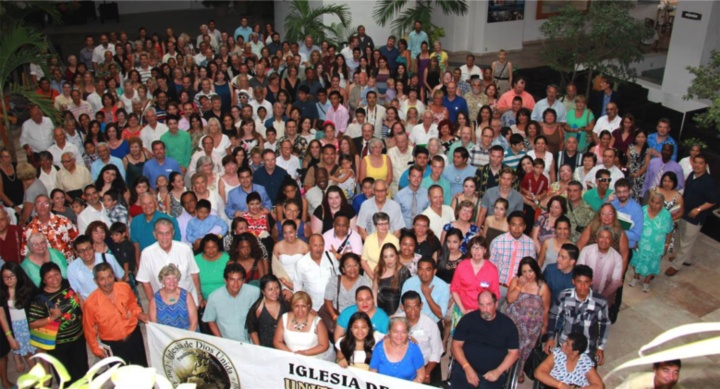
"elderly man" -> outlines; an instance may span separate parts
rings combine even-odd
[[[63,190],[65,192],[68,203],[74,199],[82,196],[84,187],[92,183],[92,178],[89,171],[81,161],[78,165],[76,155],[70,152],[62,153],[60,160],[62,167],[57,173],[56,184],[56,188]]]
[[[363,203],[358,214],[357,225],[358,231],[363,239],[375,231],[375,226],[373,222],[373,215],[379,212],[385,212],[390,218],[390,231],[395,235],[399,237],[401,229],[405,228],[405,223],[400,205],[394,200],[388,198],[388,186],[386,181],[382,180],[375,180],[373,187],[374,196]]]
[[[622,118],[618,114],[618,108],[616,103],[612,102],[607,104],[606,110],[606,114],[602,116],[594,116],[598,118],[593,129],[592,136],[593,140],[597,145],[599,142],[599,136],[603,131],[607,131],[611,133],[616,129],[620,128],[622,123]]]
[[[86,114],[93,118],[95,112],[91,104],[88,102],[82,99],[82,93],[78,90],[75,89],[71,91],[71,102],[66,106],[66,110],[70,111],[74,117],[77,122],[82,114]]]
[[[63,154],[68,152],[74,155],[77,164],[83,164],[82,154],[74,144],[67,142],[67,137],[63,128],[59,127],[53,130],[53,136],[55,143],[46,149],[53,157],[53,162],[55,166],[59,168],[64,167],[61,163]]]
[[[438,132],[437,125],[433,123],[433,115],[430,110],[426,110],[423,114],[421,123],[413,127],[410,133],[410,142],[416,146],[422,146],[426,147],[431,138],[438,138]]]
[[[97,153],[99,158],[92,163],[90,171],[91,171],[91,176],[93,181],[97,180],[98,177],[102,168],[109,164],[115,165],[118,169],[120,173],[121,178],[124,178],[126,173],[122,160],[118,158],[111,155],[109,145],[104,142],[99,142],[96,147]]]
[[[93,243],[90,237],[86,235],[79,235],[75,240],[73,245],[78,258],[67,266],[67,278],[74,291],[79,294],[82,300],[86,299],[96,290],[98,286],[95,281],[93,270],[98,264],[104,263],[110,265],[115,275],[121,279],[124,277],[125,273],[122,267],[111,253],[100,253],[95,251],[93,247]]]
[[[298,173],[301,168],[301,163],[298,157],[292,154],[293,149],[293,145],[291,141],[286,139],[280,143],[280,154],[276,161],[277,166],[285,170],[291,179],[296,180],[299,178],[299,173]]]
[[[456,327],[452,343],[452,349],[456,366],[452,370],[450,381],[453,388],[468,388],[499,389],[504,387],[507,374],[519,357],[519,338],[517,328],[511,319],[502,313],[497,312],[497,298],[492,292],[485,290],[478,295],[479,309],[463,316]]]
[[[137,245],[141,251],[153,244],[155,240],[153,235],[156,228],[157,221],[161,219],[167,219],[173,226],[173,234],[172,239],[179,241],[181,240],[180,230],[176,219],[166,214],[162,213],[157,210],[157,201],[152,194],[147,193],[142,195],[139,200],[143,214],[133,218],[130,227],[130,239]]]
[[[392,193],[398,193],[399,182],[400,178],[407,169],[413,162],[413,152],[414,148],[409,145],[409,138],[406,132],[403,131],[393,135],[395,142],[395,146],[387,150],[387,154],[392,164],[393,168],[392,180],[390,187]]]
[[[486,97],[482,86],[482,82],[479,77],[480,68],[475,66],[475,69],[478,69],[478,77],[468,81],[470,84],[471,89],[463,95],[465,99],[469,109],[468,115],[474,122],[474,118],[477,118],[478,113],[481,106],[484,105],[483,102]]]
[[[162,268],[172,263],[176,265],[181,274],[178,285],[192,295],[198,306],[204,306],[205,302],[202,297],[202,291],[199,279],[199,270],[194,259],[192,249],[189,245],[179,242],[179,236],[176,223],[171,222],[166,216],[154,222],[153,237],[156,242],[148,246],[142,250],[139,268],[136,279],[142,285],[145,295],[148,300],[152,299],[155,292],[163,286],[159,283],[158,274]],[[135,225],[134,221],[144,217],[138,216],[133,221],[132,232]]]
[[[541,122],[543,121],[544,112],[548,109],[553,109],[556,113],[556,122],[567,122],[565,106],[562,102],[557,99],[558,89],[556,85],[552,84],[546,88],[546,98],[538,101],[532,111],[531,118],[534,120]]]
[[[110,355],[119,357],[129,364],[147,366],[145,350],[142,334],[138,322],[148,323],[149,319],[148,315],[144,313],[129,285],[123,282],[116,282],[117,275],[108,263],[100,263],[93,268],[94,280],[98,287],[85,301],[83,305],[83,327],[86,340],[91,351],[97,358],[104,358]],[[99,340],[105,345],[101,346],[98,341]]]
[[[19,142],[21,146],[25,151],[28,158],[38,161],[38,153],[47,150],[53,144],[53,132],[54,126],[50,118],[45,116],[38,106],[32,105],[29,110],[30,118],[23,122]]]
[[[17,241],[18,246],[22,243],[21,251],[22,255],[27,255],[28,251],[27,243],[32,235],[36,233],[40,233],[47,237],[50,247],[60,251],[70,262],[75,256],[72,249],[72,242],[78,235],[78,231],[71,221],[65,217],[51,212],[51,202],[49,197],[45,195],[40,195],[35,200],[34,206],[35,216],[21,233],[22,240]],[[2,254],[2,259],[9,260],[9,258]],[[3,251],[6,249],[3,244]],[[10,232],[14,232],[11,228]]]
[[[143,169],[143,176],[148,178],[153,189],[156,189],[156,182],[158,177],[161,176],[168,178],[171,173],[176,172],[181,173],[182,169],[179,163],[173,159],[166,156],[166,148],[164,142],[157,140],[152,142],[152,151],[154,158],[145,162]]]
[[[325,291],[328,281],[332,277],[336,277],[340,274],[339,269],[339,261],[330,259],[334,257],[331,253],[325,250],[325,244],[323,236],[319,234],[314,234],[309,237],[308,244],[310,251],[298,260],[295,265],[295,278],[293,282],[295,292],[304,291],[309,294],[313,303],[312,309],[317,311],[323,306]]]
[[[594,276],[592,286],[593,291],[601,295],[609,301],[614,300],[614,294],[622,284],[623,280],[623,259],[619,252],[611,247],[613,236],[613,230],[607,226],[601,226],[597,233],[597,243],[588,245],[581,250],[577,265],[586,265],[593,269]]]
[[[170,130],[165,124],[161,123],[157,120],[157,114],[155,108],[150,108],[145,111],[145,118],[147,125],[142,129],[140,133],[140,137],[143,143],[143,145],[146,149],[153,144],[152,143],[161,139],[162,135],[163,135]]]
[[[423,356],[426,376],[423,379],[423,383],[439,387],[441,380],[441,368],[439,365],[441,357],[443,353],[443,346],[441,334],[435,319],[427,315],[424,310],[424,304],[419,293],[413,289],[402,293],[401,301],[402,307],[402,313],[398,316],[405,316],[409,325],[409,335],[419,347]],[[434,262],[430,257],[426,259]]]
[[[84,198],[87,204],[86,208],[78,215],[78,221],[77,223],[79,231],[85,232],[90,223],[97,221],[101,221],[109,228],[112,223],[111,223],[100,197],[97,189],[93,183],[84,187]]]
[[[223,275],[226,287],[217,289],[209,295],[202,321],[207,323],[213,335],[242,342],[249,342],[249,337],[245,326],[238,323],[244,323],[251,307],[260,296],[260,291],[256,286],[245,283],[246,272],[242,265],[235,263],[230,263],[225,267]]]

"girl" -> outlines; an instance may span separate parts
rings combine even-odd
[[[494,213],[492,217],[487,217],[486,216],[481,234],[490,244],[496,237],[509,231],[509,226],[506,217],[506,213],[510,203],[505,198],[498,198],[494,204]]]
[[[35,286],[19,265],[13,262],[6,262],[0,270],[2,277],[2,282],[0,285],[0,304],[5,312],[5,317],[9,317],[9,328],[2,330],[13,333],[8,335],[9,344],[13,349],[14,358],[18,373],[24,371],[26,365],[29,369],[36,363],[28,357],[35,353],[36,349],[30,345],[30,332],[25,310],[30,304],[37,292]]]
[[[169,204],[165,204],[169,193],[169,183],[167,177],[160,175],[162,176],[157,177],[156,181],[156,185],[157,191],[156,196],[158,203],[158,210],[163,213],[167,213]]]
[[[353,156],[345,154],[340,157],[340,168],[330,180],[336,182],[338,186],[342,189],[348,199],[350,199],[354,197],[356,183],[355,180],[355,174],[353,170]]]
[[[345,336],[341,338],[336,342],[335,346],[338,351],[337,358],[337,362],[341,367],[346,368],[349,366],[368,371],[374,345],[383,338],[382,334],[373,330],[373,326],[368,315],[364,312],[358,311],[353,314],[349,319],[348,330]]]

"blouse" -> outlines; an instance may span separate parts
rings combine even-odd
[[[550,373],[551,377],[568,385],[580,387],[585,387],[590,385],[586,375],[594,366],[594,364],[590,357],[586,354],[581,354],[578,362],[574,370],[570,373],[567,369],[567,356],[558,346],[552,350],[554,361],[554,367]]]
[[[479,271],[475,274],[472,266],[473,260],[464,260],[458,264],[451,283],[450,288],[451,292],[459,295],[461,303],[467,311],[478,310],[478,296],[480,292],[487,289],[493,292],[500,300],[499,278],[498,271],[495,265],[486,259]]]
[[[375,370],[381,374],[410,381],[416,379],[417,370],[424,366],[424,360],[419,346],[412,342],[408,342],[407,350],[403,358],[397,362],[391,362],[387,357],[384,346],[384,339],[376,345],[370,363],[370,368]]]
[[[365,241],[361,258],[369,263],[370,268],[374,271],[379,261],[381,249],[385,243],[392,243],[399,251],[399,242],[397,237],[390,233],[387,234],[383,242],[379,243],[377,233],[373,233],[368,235]]]
[[[67,344],[78,340],[84,337],[82,318],[82,311],[80,305],[78,294],[68,286],[63,286],[59,291],[50,293],[44,291],[39,294],[31,304],[28,311],[28,322],[31,323],[48,317],[51,309],[57,306],[64,313],[54,322],[59,324],[57,331],[56,344]]]

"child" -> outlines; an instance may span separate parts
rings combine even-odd
[[[136,264],[139,262],[140,252],[133,243],[129,241],[127,225],[121,222],[114,222],[110,227],[110,235],[112,242],[109,247],[118,262],[123,267],[125,274],[122,281],[129,283],[138,300],[138,304],[140,304],[140,297],[138,293],[135,277]]]
[[[258,119],[255,120],[255,127],[257,132],[264,138],[266,137],[266,128],[264,124],[267,119],[267,111],[265,107],[261,106],[259,106],[257,110],[257,113]]]
[[[86,207],[85,201],[81,198],[74,198],[71,203],[71,207],[73,211],[76,215],[80,215],[80,214]]]
[[[275,128],[273,127],[269,127],[266,131],[266,137],[267,141],[264,144],[264,149],[270,149],[276,152],[276,155],[278,151],[277,146],[277,132]]]
[[[85,151],[82,156],[87,169],[90,170],[92,165],[99,157],[96,151],[96,146],[92,140],[86,140],[84,143],[84,149]]]
[[[197,202],[196,211],[196,216],[191,219],[188,223],[186,233],[186,237],[187,241],[192,243],[195,251],[199,250],[200,243],[203,237],[208,234],[214,234],[224,236],[227,232],[228,228],[227,223],[222,220],[219,216],[211,215],[211,204],[208,200],[202,199]]]
[[[264,166],[264,164],[262,158],[261,150],[257,147],[256,147],[251,150],[251,161],[249,165],[250,168],[252,169],[253,173],[259,169],[260,168]]]
[[[535,209],[536,211],[540,208],[539,205],[540,200],[545,196],[549,187],[549,183],[547,178],[543,173],[545,166],[544,160],[540,158],[536,158],[533,162],[533,170],[532,174],[526,174],[521,183],[521,192],[524,196],[524,202]]]
[[[353,198],[352,205],[356,213],[359,212],[361,206],[363,202],[373,196],[373,191],[374,179],[371,177],[367,177],[362,180],[361,189],[361,193],[358,194]]]
[[[361,130],[362,126],[365,122],[366,116],[366,112],[364,108],[357,108],[355,112],[355,119],[348,126],[346,130],[345,135],[346,135],[352,138],[362,137],[362,132]]]
[[[344,191],[346,198],[350,199],[354,197],[356,183],[355,182],[355,174],[352,167],[353,161],[353,156],[344,153],[340,158],[340,169],[337,170],[334,176],[330,178],[331,181],[335,181],[340,188]]]
[[[118,203],[119,199],[119,193],[114,189],[110,189],[104,193],[102,199],[103,205],[107,211],[107,215],[111,222],[114,223],[119,222],[124,224],[128,224],[129,215],[126,207]]]
[[[509,138],[509,147],[505,153],[503,163],[512,169],[516,169],[519,162],[526,153],[524,150],[524,139],[522,135],[518,134],[511,134]]]
[[[240,144],[237,134],[232,134],[228,136],[231,144],[230,149],[233,150],[237,147],[241,145]]]
[[[168,198],[169,188],[169,183],[167,177],[162,175],[157,177],[156,182],[156,198],[158,202],[158,210],[163,213],[167,213],[167,206],[164,200]]]

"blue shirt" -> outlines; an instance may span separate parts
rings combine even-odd
[[[404,171],[399,180],[399,184],[398,185],[399,189],[402,189],[408,186],[409,186],[409,168]],[[431,170],[429,166],[424,170],[423,178],[429,177],[431,173]]]
[[[448,308],[450,297],[450,288],[448,284],[438,277],[434,276],[430,283],[432,288],[431,292],[431,296],[435,303],[440,307],[443,317],[446,313]],[[413,276],[404,282],[401,295],[408,291],[412,290],[419,293],[423,304],[421,312],[436,321],[442,319],[442,317],[438,317],[432,312],[426,298],[422,292],[421,285],[421,281],[418,276]]]
[[[285,181],[285,179],[289,177],[283,168],[276,166],[272,174],[269,174],[265,168],[260,168],[253,173],[253,183],[255,184],[262,185],[265,189],[268,197],[273,205],[274,205],[281,187]]]
[[[462,97],[456,95],[452,101],[449,100],[448,96],[445,96],[444,95],[442,105],[448,109],[450,117],[449,116],[450,121],[454,124],[456,122],[457,116],[459,112],[463,112],[468,113],[468,108],[466,100]]]
[[[454,164],[450,164],[444,168],[442,175],[450,184],[451,197],[463,191],[464,182],[467,177],[474,177],[476,169],[475,167],[468,165],[462,169],[458,169]]]
[[[376,312],[371,318],[371,323],[373,326],[374,331],[377,331],[384,334],[388,334],[389,324],[389,318],[387,314],[380,308],[376,306]],[[357,303],[344,309],[338,317],[337,324],[342,328],[347,330],[350,318],[354,313],[358,311]]]
[[[67,266],[67,277],[71,287],[85,299],[98,287],[95,281],[92,269],[88,268],[80,258],[78,258]],[[93,267],[105,261],[112,267],[117,279],[124,277],[125,273],[122,267],[111,253],[104,253],[105,260],[103,258],[103,254],[96,252]]]
[[[174,233],[173,240],[177,241],[181,241],[181,235],[179,226],[176,219],[166,214],[156,211],[151,220],[148,222],[144,214],[138,215],[132,219],[130,227],[130,238],[133,243],[138,243],[141,251],[156,242],[156,240],[153,234],[155,222],[160,219],[163,218],[170,220],[173,224],[174,228]]]
[[[657,139],[658,133],[653,133],[648,135],[647,140],[648,147],[654,149],[659,153],[661,152],[664,144],[669,144],[673,146],[673,153],[671,158],[673,161],[677,161],[677,157],[678,147],[676,141],[672,137],[668,135],[668,136],[663,142],[659,143]],[[658,158],[657,156],[653,158]]]
[[[384,46],[379,48],[380,53],[387,59],[388,67],[394,72],[397,66],[396,62],[396,58],[397,58],[399,54],[399,50],[395,47],[388,49],[387,46]]]
[[[238,36],[243,36],[244,40],[244,44],[245,43],[249,42],[249,37],[252,32],[253,32],[251,27],[248,26],[244,27],[240,26],[235,30],[233,35],[236,40]]]
[[[229,294],[226,287],[219,288],[210,294],[202,319],[203,322],[215,322],[218,326],[223,338],[244,342],[248,342],[249,338],[247,330],[244,324],[250,309],[260,296],[260,291],[258,287],[245,283],[247,284],[243,284],[238,295],[234,297]]]
[[[414,216],[421,214],[429,205],[428,191],[421,188],[418,188],[416,196],[416,212],[413,216],[411,212],[413,197],[413,193],[410,187],[408,186],[401,190],[394,196],[394,200],[400,205],[401,210],[404,221],[407,228],[412,228]]]
[[[91,168],[91,176],[93,181],[96,181],[102,168],[107,165],[100,159],[98,159],[92,163]],[[118,158],[111,155],[108,163],[116,166],[120,172],[120,173],[124,180],[126,175],[124,166],[121,159]]]
[[[532,111],[531,119],[541,122],[543,121],[543,114],[547,108],[552,108],[556,113],[556,122],[563,122],[563,123],[567,121],[567,115],[566,110],[564,104],[560,101],[556,99],[553,105],[550,105],[546,98],[537,101]]]
[[[633,226],[629,229],[625,231],[629,242],[629,248],[632,249],[636,247],[640,237],[641,239],[644,220],[644,215],[641,206],[633,199],[631,197],[625,205],[621,205],[619,199],[615,198],[611,203],[616,209],[618,213],[627,214],[633,222]]]
[[[352,205],[356,213],[359,213],[360,208],[362,205],[368,198],[361,192],[353,198],[353,200]]]
[[[181,173],[181,168],[179,164],[171,158],[167,157],[162,165],[159,164],[156,159],[152,159],[147,161],[144,165],[143,170],[143,175],[148,178],[154,191],[156,188],[156,181],[159,176],[163,176],[169,179],[169,175],[173,172]]]
[[[414,59],[420,54],[421,50],[421,46],[422,42],[426,42],[429,46],[430,40],[426,32],[421,30],[419,33],[414,30],[408,34],[408,48],[411,52],[412,59]]]
[[[556,264],[552,264],[544,269],[543,275],[544,279],[551,291],[551,302],[554,304],[561,292],[566,289],[574,288],[572,281],[573,272],[564,273],[558,269]]]
[[[408,347],[406,352],[402,359],[398,362],[391,362],[385,353],[384,346],[384,339],[375,346],[370,363],[370,368],[377,370],[378,373],[408,381],[414,380],[417,374],[417,370],[424,366],[424,359],[421,351],[418,345],[412,342],[408,342]]]
[[[247,211],[247,195],[252,192],[256,192],[260,195],[262,206],[268,210],[272,209],[272,203],[266,192],[264,187],[253,183],[251,192],[247,192],[240,186],[231,190],[228,194],[227,203],[225,207],[225,213],[231,221],[234,217],[235,212],[240,211]]]
[[[218,234],[224,236],[228,229],[228,224],[218,216],[213,215],[209,215],[206,219],[200,220],[196,217],[192,218],[188,223],[186,231],[186,239],[191,243],[198,239],[202,238],[206,235],[210,233],[216,225],[219,229]]]

